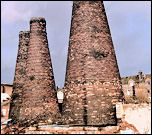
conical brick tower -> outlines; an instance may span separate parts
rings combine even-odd
[[[19,115],[20,109],[22,102],[22,98],[23,86],[25,82],[26,63],[27,59],[28,45],[29,43],[30,31],[21,31],[19,34],[19,40],[18,53],[17,57],[15,73],[13,85],[13,90],[11,100],[10,106],[9,119],[10,117],[13,121],[17,121],[19,119]]]
[[[65,97],[63,107],[63,112],[64,120],[65,124],[74,125],[115,125],[117,122],[116,118],[115,105],[117,101],[121,102],[123,95],[122,91],[119,71],[116,58],[109,27],[104,7],[103,2],[99,1],[74,1],[73,4],[72,19],[71,26],[69,47],[68,54],[68,59],[66,72],[65,87]]]
[[[55,89],[55,84],[50,54],[49,52],[47,36],[46,29],[46,22],[44,18],[39,17],[35,17],[30,20],[30,36],[28,52],[27,65],[26,76],[25,85],[23,93],[23,101],[21,111],[21,116],[20,121],[35,121],[44,123],[51,122],[49,123],[54,123],[56,119],[56,115],[58,112],[58,107],[56,94]]]

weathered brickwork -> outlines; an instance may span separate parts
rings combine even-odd
[[[73,6],[71,27],[70,36],[67,67],[65,83],[65,97],[63,107],[63,115],[65,124],[78,125],[101,125],[116,124],[115,109],[115,103],[123,100],[123,95],[122,91],[119,71],[116,58],[111,36],[106,15],[103,3],[100,1],[74,1]]]
[[[29,43],[30,31],[21,31],[19,34],[19,42],[18,53],[17,57],[15,73],[13,85],[13,91],[12,93],[10,106],[9,117],[10,118],[14,121],[18,120],[19,119],[19,115],[20,109],[22,102],[22,98],[23,86],[25,82],[26,63],[27,59],[28,45]]]
[[[50,123],[51,124],[56,122],[56,115],[58,112],[58,107],[56,94],[55,89],[55,85],[53,72],[50,55],[49,51],[48,44],[46,29],[46,22],[44,18],[36,17],[38,18],[32,18],[30,21],[30,37],[28,50],[27,67],[26,72],[26,76],[23,94],[23,100],[22,107],[20,113],[21,113],[21,117],[20,119],[21,121],[25,120],[29,120],[33,121]]]

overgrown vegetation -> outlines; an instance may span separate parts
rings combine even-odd
[[[140,103],[149,103],[150,101],[150,99],[149,99],[144,91],[138,91],[137,93],[136,91],[137,102]]]
[[[128,104],[130,103],[135,104],[148,103],[152,102],[151,101],[147,96],[144,91],[138,91],[137,90],[136,95],[135,97],[131,96],[127,96],[126,94],[125,99],[125,103]]]

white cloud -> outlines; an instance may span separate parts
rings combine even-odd
[[[64,13],[67,6],[71,5],[71,2],[65,2],[67,1],[62,2],[58,2],[54,1],[50,2],[46,1],[29,1],[31,2],[23,1],[4,1],[0,3],[2,8],[1,12],[2,18],[2,22],[7,23],[15,23],[21,21],[26,21],[30,19],[31,17],[35,17],[33,15],[37,16],[46,17],[47,17],[48,14],[50,14],[50,18],[57,18],[52,20],[53,21],[59,18],[63,18],[60,13],[63,11]],[[56,21],[56,23],[61,23],[60,21]],[[63,6],[64,5],[66,6]],[[57,7],[59,8],[56,8]],[[44,13],[45,12],[47,13]]]
[[[20,8],[17,2],[8,1],[10,2],[4,2],[0,3],[2,4],[2,12],[1,10],[2,18],[2,22],[7,23],[14,23],[18,21],[26,21],[29,16],[31,16],[31,11],[29,10],[27,11],[23,9],[21,10],[20,11],[21,7]]]
[[[106,1],[104,3],[106,11],[107,17],[108,15],[108,20],[112,21],[111,25],[112,24],[115,23],[115,28],[116,26],[121,27],[118,25],[122,25],[121,24],[123,25],[127,23],[125,23],[129,17],[134,16],[139,17],[139,21],[151,21],[151,2],[149,1],[118,1],[120,2],[116,1],[114,2]]]

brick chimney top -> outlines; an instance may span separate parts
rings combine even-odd
[[[140,72],[142,72],[142,70],[137,71]]]
[[[30,33],[30,31],[20,31],[19,34]]]
[[[30,35],[30,31],[20,31],[19,33],[19,37],[22,38],[23,35],[24,38],[28,37],[28,39]]]
[[[30,31],[21,31],[20,30],[19,35],[29,35],[30,33]]]
[[[45,18],[41,17],[32,17],[30,20],[30,24],[35,22],[39,22],[37,23],[42,22],[46,23],[46,22]]]

